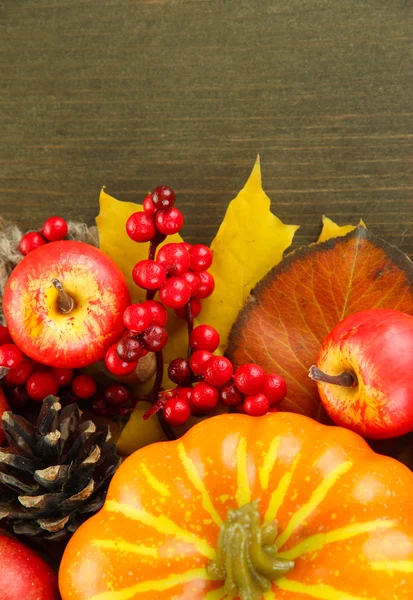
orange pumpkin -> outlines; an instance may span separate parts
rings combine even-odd
[[[233,598],[276,600],[405,600],[413,598],[413,475],[405,466],[390,458],[376,455],[358,435],[344,429],[322,425],[300,415],[281,413],[258,418],[241,415],[223,415],[201,422],[178,440],[151,445],[136,452],[123,463],[112,480],[104,507],[75,533],[68,545],[60,567],[59,580],[63,600],[220,600]]]

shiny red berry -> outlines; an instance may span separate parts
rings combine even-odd
[[[128,389],[122,385],[115,383],[117,384],[112,384],[107,387],[104,393],[105,400],[108,404],[115,405],[123,405],[127,403],[130,399],[130,393]]]
[[[252,416],[262,416],[266,414],[269,410],[270,406],[268,398],[262,393],[247,396],[244,402],[244,409],[246,414]]]
[[[280,402],[285,398],[287,391],[287,385],[285,379],[279,375],[275,374],[267,374],[265,378],[264,386],[262,391],[267,397],[269,401],[271,406],[274,406]]]
[[[138,361],[128,362],[121,360],[117,353],[117,344],[115,343],[107,350],[105,358],[105,363],[108,370],[113,374],[118,376],[127,375],[133,372],[136,368],[138,364]]]
[[[9,369],[16,369],[22,364],[23,358],[23,354],[19,348],[15,344],[11,343],[7,343],[0,346],[0,366],[5,367]]]
[[[78,398],[83,399],[88,399],[95,395],[97,390],[97,385],[94,379],[90,376],[86,374],[82,374],[75,377],[72,382],[72,391]]]
[[[202,309],[202,304],[200,300],[196,298],[192,298],[186,306],[175,309],[176,314],[181,320],[186,320],[188,315],[187,307],[190,306],[192,317],[193,318],[197,317],[200,313]]]
[[[157,290],[165,282],[167,274],[164,266],[152,260],[146,259],[137,263],[134,268],[132,274],[135,284],[144,289],[149,290]]]
[[[176,201],[176,196],[174,190],[168,186],[159,186],[154,189],[151,195],[152,200],[154,207],[158,210],[164,211],[169,209],[173,207]]]
[[[192,396],[193,387],[178,387],[174,389],[176,393],[177,391],[179,398],[180,398],[187,403],[190,408],[191,408]]]
[[[47,241],[41,233],[32,231],[34,232],[29,232],[24,235],[21,240],[19,245],[19,249],[22,255],[26,255],[30,252],[41,246],[46,245]]]
[[[65,219],[58,216],[52,216],[45,221],[42,228],[41,232],[46,239],[51,242],[56,241],[63,240],[67,236],[68,232],[68,225]]]
[[[125,327],[131,331],[141,333],[151,324],[151,316],[149,311],[147,307],[140,304],[132,304],[126,308],[123,315],[123,319]]]
[[[5,379],[8,383],[16,385],[24,385],[29,377],[33,372],[33,368],[32,361],[26,357],[23,357],[21,364],[16,369],[11,369],[5,377]]]
[[[206,246],[202,244],[193,245],[190,251],[190,267],[193,271],[198,272],[205,271],[211,266],[212,262],[212,253],[210,249]]]
[[[212,355],[212,353],[207,350],[200,349],[202,350],[197,350],[191,355],[190,360],[190,365],[191,369],[194,374],[199,376],[203,375],[204,370],[207,362],[208,362]]]
[[[190,288],[191,292],[191,297],[195,297],[196,295],[198,298],[198,294],[200,287],[201,283],[198,274],[194,273],[195,272],[188,270],[190,271],[187,271],[181,275],[182,278],[187,284]]]
[[[183,400],[178,397],[169,399],[164,405],[163,410],[164,416],[167,423],[172,426],[178,426],[182,425],[187,422],[191,414],[190,408],[187,403]]]
[[[180,231],[184,223],[184,219],[182,213],[176,208],[174,207],[165,211],[159,211],[156,215],[156,225],[159,232],[165,235],[172,235]]]
[[[219,388],[228,382],[231,378],[233,374],[233,366],[230,360],[222,356],[212,356],[206,364],[203,374],[204,380],[211,385]]]
[[[189,339],[189,343],[191,347],[196,350],[201,349],[209,350],[210,352],[214,352],[218,348],[220,340],[219,334],[216,329],[208,325],[198,325],[191,333]]]
[[[65,368],[54,368],[53,367],[52,372],[56,378],[59,388],[69,385],[72,380],[74,376],[74,371],[73,369]]]
[[[263,388],[265,381],[265,373],[263,369],[257,365],[252,363],[247,363],[240,366],[235,373],[234,380],[237,387],[241,392],[247,395],[259,393]]]
[[[0,346],[7,343],[12,343],[12,339],[9,332],[8,328],[6,326],[0,325]]]
[[[219,398],[221,402],[225,405],[230,407],[237,406],[243,402],[244,398],[243,394],[240,392],[231,380],[220,389],[219,394]]]
[[[58,384],[55,375],[47,370],[43,372],[35,372],[29,377],[26,383],[26,390],[30,398],[41,403],[47,396],[51,395],[55,396],[58,391]]]
[[[155,206],[153,203],[151,193],[144,198],[143,205],[144,212],[150,215],[154,214],[156,210]]]
[[[189,286],[185,282],[185,281],[178,277],[171,277],[165,281],[159,292],[160,298],[162,302],[166,307],[173,308],[178,308],[187,304],[190,299],[191,292]]]
[[[217,406],[218,402],[218,390],[214,387],[207,383],[203,382],[199,382],[194,386],[192,394],[192,403],[196,410],[204,414],[209,412]]]
[[[191,250],[192,246],[193,245],[187,242],[181,242],[181,243],[185,249],[189,252]]]
[[[137,336],[131,335],[126,335],[119,341],[116,347],[118,356],[122,361],[127,362],[131,362],[138,361],[141,356],[142,356],[143,348],[141,343]]]
[[[201,299],[208,297],[213,293],[215,286],[215,282],[213,277],[208,271],[204,271],[197,274],[200,282],[199,291],[198,289],[197,297]]]
[[[188,270],[190,261],[190,257],[188,252],[181,243],[169,243],[160,248],[156,257],[156,262],[164,267],[168,275],[179,276],[183,275]]]
[[[152,324],[140,335],[140,340],[144,348],[149,351],[154,352],[158,352],[164,348],[167,343],[168,339],[168,334],[165,328],[158,325]]]
[[[147,300],[142,302],[141,306],[145,307],[149,311],[151,319],[151,323],[159,325],[163,327],[167,324],[168,316],[166,309],[161,303],[154,300]]]
[[[177,384],[184,385],[190,383],[192,374],[191,372],[190,365],[188,360],[184,358],[177,358],[172,360],[168,368],[168,375],[170,380]]]
[[[143,243],[152,240],[156,234],[156,227],[154,217],[144,212],[136,212],[129,217],[126,224],[126,231],[128,236],[134,241]]]

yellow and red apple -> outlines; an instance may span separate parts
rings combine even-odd
[[[377,439],[393,438],[413,431],[413,316],[395,310],[373,309],[356,313],[347,317],[332,330],[323,342],[316,366],[310,369],[310,377],[317,381],[319,393],[323,404],[329,415],[336,424],[354,430],[366,438]]]
[[[123,331],[123,312],[131,301],[125,278],[114,262],[102,252],[93,246],[77,241],[56,241],[40,247],[28,254],[13,271],[6,285],[3,302],[3,308],[9,330],[14,341],[27,356],[46,365],[63,368],[77,368],[91,364],[101,359],[110,345],[119,339]]]

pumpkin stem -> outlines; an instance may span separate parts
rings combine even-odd
[[[254,501],[238,509],[232,509],[228,511],[227,520],[221,527],[216,552],[216,559],[208,564],[207,569],[209,576],[213,579],[225,581],[225,591],[230,598],[239,597],[243,600],[259,600],[264,592],[270,590],[272,586],[272,582],[290,572],[294,566],[294,562],[277,558],[275,541],[277,534],[277,526],[275,522],[262,525],[258,508],[258,501]]]
[[[357,378],[355,374],[351,371],[344,371],[337,375],[329,375],[325,373],[313,365],[309,371],[309,376],[312,380],[327,383],[344,387],[353,387],[357,385]]]

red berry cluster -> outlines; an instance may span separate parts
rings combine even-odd
[[[169,377],[177,386],[163,404],[164,417],[170,425],[176,426],[184,424],[191,414],[198,416],[207,414],[217,406],[219,401],[227,406],[252,416],[260,416],[275,410],[275,406],[286,396],[286,384],[283,378],[275,374],[266,374],[262,368],[252,363],[241,365],[234,374],[233,364],[225,357],[212,355],[218,347],[220,339],[218,333],[212,326],[200,325],[190,333],[189,343],[193,352],[190,359],[178,358],[170,363],[168,371]]]
[[[32,231],[24,234],[20,242],[19,248],[22,255],[26,255],[33,250],[49,242],[62,240],[67,236],[68,230],[67,222],[62,218],[58,216],[54,216],[47,219],[44,223],[40,231]]]
[[[192,317],[198,316],[201,310],[201,300],[209,296],[214,288],[214,280],[212,276],[207,270],[212,264],[212,254],[209,248],[201,244],[192,245],[185,243],[169,243],[160,248],[156,256],[138,262],[133,269],[133,277],[135,284],[153,294],[157,291],[164,306],[175,309],[179,317],[186,319],[186,306],[190,304]],[[169,235],[179,232],[184,222],[181,212],[174,206],[176,199],[174,191],[169,186],[160,186],[144,199],[144,211],[135,213],[129,218],[126,224],[126,232],[132,240],[139,242],[151,242],[156,246]]]

